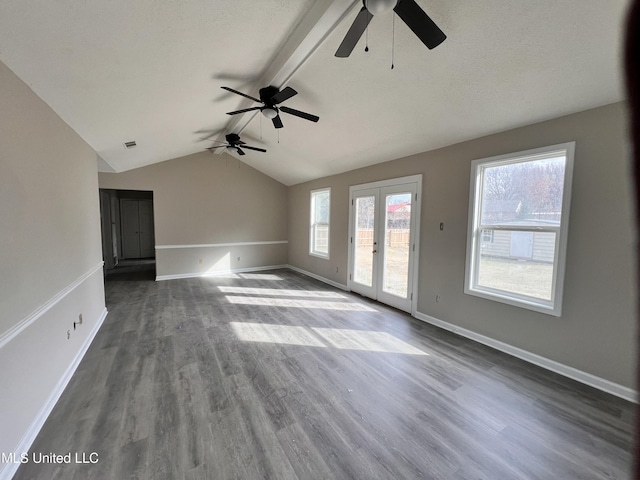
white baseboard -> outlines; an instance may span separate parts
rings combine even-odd
[[[637,391],[602,378],[530,352],[472,331],[438,319],[423,313],[416,312],[415,318],[452,332],[531,363],[605,392],[638,404],[640,397]]]
[[[104,321],[109,311],[105,308],[84,343],[67,369],[60,379],[35,418],[15,450],[15,454],[14,458],[20,458],[20,454],[24,452],[28,452],[45,422],[61,396]],[[20,463],[8,463],[0,473],[0,480],[10,480],[19,468]]]
[[[299,268],[291,265],[286,265],[286,267],[292,270],[320,281],[328,284],[337,288],[345,291],[349,291],[347,285],[342,284],[326,278]]]
[[[287,265],[271,265],[273,266],[252,267],[237,269],[232,269],[209,272],[198,272],[181,274],[167,275],[156,275],[156,281],[160,281],[177,279],[209,277],[216,276],[233,274],[254,272],[278,269],[287,268]]]

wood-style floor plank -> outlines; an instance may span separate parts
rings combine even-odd
[[[634,405],[412,318],[393,309],[331,287],[289,270],[159,282],[145,281],[145,274],[111,276],[106,283],[108,315],[100,331],[33,445],[30,452],[98,454],[96,464],[23,464],[15,479],[173,479],[184,480],[215,479],[432,479],[437,480],[624,479],[630,476]]]

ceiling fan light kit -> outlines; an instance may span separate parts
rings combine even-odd
[[[384,13],[393,9],[397,5],[397,0],[365,0],[364,4],[367,9],[370,13],[374,15],[378,15]]]
[[[266,107],[262,109],[262,113],[265,118],[271,119],[275,118],[278,114],[277,110],[273,108]]]

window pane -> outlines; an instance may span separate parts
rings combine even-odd
[[[477,286],[490,288],[551,301],[552,297],[553,275],[556,239],[556,234],[552,232],[536,232],[501,230],[485,230],[481,233],[480,254],[478,265]],[[492,241],[485,241],[487,231],[493,232]]]
[[[314,193],[314,202],[315,206],[314,210],[315,218],[313,219],[315,223],[329,223],[329,191],[324,192]]]
[[[565,165],[565,155],[555,157],[483,168],[481,225],[488,225],[492,224],[530,226],[559,226],[561,219]]]
[[[315,225],[314,237],[315,253],[328,254],[328,240],[329,226],[326,224]]]
[[[368,196],[356,198],[356,225],[354,253],[354,281],[370,287],[373,285],[373,260],[374,240],[375,196]]]
[[[411,193],[403,193],[401,194],[391,194],[386,196],[385,206],[386,210],[385,231],[385,241],[383,279],[383,291],[407,299],[408,291],[409,257],[411,209]]]

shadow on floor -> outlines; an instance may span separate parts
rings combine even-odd
[[[139,260],[123,260],[113,269],[107,270],[106,275],[106,281],[155,281],[156,271],[155,259],[141,259]]]

